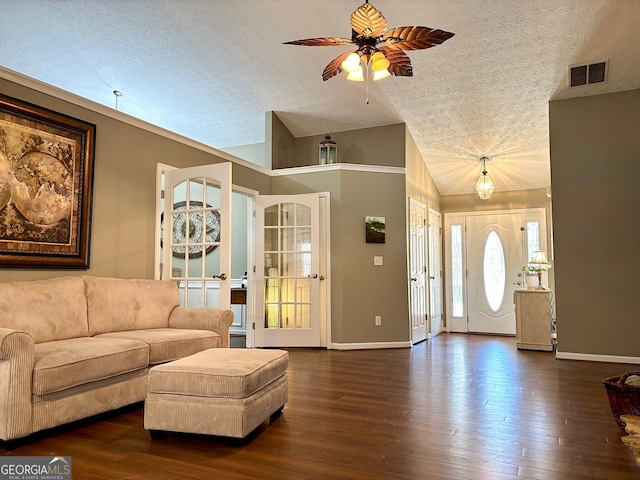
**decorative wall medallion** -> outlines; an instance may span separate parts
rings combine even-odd
[[[201,201],[191,201],[188,212],[186,201],[174,203],[173,239],[172,256],[185,259],[187,248],[189,253],[189,258],[197,258],[201,257],[204,249],[206,255],[212,252],[218,246],[210,244],[220,242],[220,213],[216,210],[210,210],[211,206],[207,205],[205,210]],[[163,246],[164,232],[164,212],[161,218],[161,246]]]

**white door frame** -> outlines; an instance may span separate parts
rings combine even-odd
[[[232,192],[247,196],[247,250],[246,254],[247,262],[247,305],[243,306],[245,313],[248,317],[252,309],[252,302],[255,298],[251,286],[253,275],[253,270],[251,267],[255,264],[254,255],[255,250],[254,246],[255,230],[254,220],[255,204],[255,199],[259,193],[258,191],[244,187],[232,184]],[[163,211],[164,202],[163,199],[164,173],[169,170],[175,170],[179,168],[167,164],[156,163],[156,187],[155,218],[159,219]],[[160,228],[160,222],[156,221],[154,224],[155,247],[154,252],[154,279],[158,280],[161,279],[161,266],[162,262],[160,244],[161,233]],[[249,319],[247,318],[246,337],[246,343],[247,347],[253,346],[253,331],[250,327]],[[239,286],[232,283],[231,287]]]
[[[319,208],[318,235],[320,245],[319,250],[320,254],[318,267],[319,283],[319,295],[320,299],[318,303],[319,311],[320,346],[331,350],[331,264],[330,221],[330,192],[308,193],[318,198]],[[257,307],[260,302],[257,296],[262,294],[262,289],[255,287],[252,292],[251,307],[248,306],[247,337],[247,347],[255,347],[255,325],[258,321],[262,321],[262,312],[257,312]],[[263,235],[256,226],[256,210],[254,202],[252,215],[254,226],[249,248],[252,252],[253,263],[252,272],[254,276],[249,280],[257,284],[256,263],[255,253],[258,235]],[[282,199],[290,198],[293,202],[298,195],[293,194],[285,195],[269,195],[265,197],[278,197]],[[257,200],[258,196],[253,199]]]
[[[427,230],[426,226],[428,215],[426,205],[415,199],[409,197],[409,207],[408,238],[409,242],[408,255],[408,270],[409,276],[408,280],[409,298],[409,317],[411,344],[414,345],[427,339],[429,335],[429,325],[428,308],[429,304],[428,285],[426,281],[427,273]],[[414,223],[414,209],[418,210],[420,214]],[[416,235],[414,244],[414,229],[421,229],[421,234]]]
[[[526,237],[522,230],[524,223],[523,213],[516,213],[468,216],[465,222],[467,233],[467,247],[468,271],[467,278],[468,284],[466,301],[468,306],[467,327],[470,332],[504,335],[515,335],[516,327],[513,294],[517,288],[521,288],[520,282],[522,275],[520,268],[526,260],[524,252]],[[489,299],[486,281],[483,271],[490,237],[494,239],[494,254],[501,253],[503,272],[502,296]],[[491,293],[499,293],[501,288],[492,288]]]
[[[438,335],[444,331],[444,321],[443,308],[444,290],[442,287],[443,278],[442,257],[442,214],[434,209],[429,208],[427,224],[429,225],[427,242],[429,246],[428,250],[428,275],[429,279],[428,284],[429,299],[428,301],[429,323],[429,338]],[[433,325],[437,320],[439,316],[440,329],[436,332],[433,331]],[[436,228],[432,228],[431,220],[438,217],[438,224]],[[437,261],[435,268],[436,271],[432,271],[432,267],[433,261]],[[435,251],[432,255],[431,246],[435,246]],[[439,312],[434,311],[437,306],[439,306]],[[433,293],[437,286],[438,293]]]
[[[320,267],[325,273],[325,281],[321,283],[322,295],[327,300],[320,304],[321,316],[325,321],[320,323],[321,344],[328,349],[332,349],[331,322],[331,276],[330,272],[331,260],[330,221],[330,192],[321,192],[317,194],[320,199],[320,243],[325,245],[325,261]],[[256,319],[253,315],[257,292],[251,288],[254,278],[255,270],[255,243],[256,239],[255,222],[255,201],[260,192],[255,190],[235,185],[232,185],[232,192],[243,194],[248,197],[247,209],[248,213],[247,224],[247,268],[248,284],[246,313],[247,317],[246,338],[246,347],[251,348],[255,347],[254,331],[252,326]],[[156,185],[155,218],[159,219],[163,211],[163,176],[166,171],[180,168],[168,164],[156,163]],[[154,232],[155,242],[153,275],[155,280],[161,278],[160,266],[162,262],[159,245],[161,236],[160,221],[154,221]]]
[[[471,216],[517,213],[523,213],[523,222],[539,221],[539,246],[549,254],[551,242],[548,234],[549,228],[547,221],[546,208],[523,209],[457,212],[444,214],[444,237],[445,295],[446,302],[445,311],[446,331],[451,332],[468,332],[467,319],[468,315],[467,308],[467,269],[466,246],[467,241],[465,229],[466,217]],[[461,225],[461,233],[462,293],[463,304],[460,315],[453,315],[453,309],[452,273],[451,231],[453,225]]]

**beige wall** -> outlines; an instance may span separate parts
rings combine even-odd
[[[550,136],[554,226],[558,352],[640,357],[640,319],[638,313],[637,282],[640,265],[640,187],[640,90],[550,102]]]
[[[338,163],[404,167],[405,163],[405,124],[396,124],[386,126],[340,132],[328,132],[338,145]],[[295,138],[282,131],[283,125],[278,118],[274,115],[274,139],[273,143],[282,146],[274,153],[273,160],[274,169],[305,166],[318,165],[318,145],[324,138],[325,134],[306,137]]]
[[[405,143],[406,159],[406,180],[407,196],[419,201],[428,207],[440,212],[442,207],[440,194],[432,178],[425,162],[419,151],[411,134],[406,127]]]
[[[181,143],[22,86],[0,78],[0,93],[87,121],[96,125],[96,141],[90,257],[90,270],[17,269],[0,268],[0,281],[17,281],[49,278],[64,275],[81,275],[85,274],[129,278],[153,278],[155,217],[155,188],[156,162],[181,167],[217,163],[224,160],[210,153]],[[270,193],[270,177],[240,165],[234,165],[233,172],[234,183],[266,193]]]
[[[296,166],[295,159],[295,139],[279,118],[276,113],[271,111],[265,113],[265,150],[266,154],[265,165],[269,168],[284,168]]]

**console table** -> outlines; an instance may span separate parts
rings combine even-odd
[[[551,315],[551,290],[516,290],[514,293],[514,298],[516,321],[516,344],[518,349],[550,351],[554,349],[551,332],[552,328]]]

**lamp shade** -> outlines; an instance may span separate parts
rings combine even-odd
[[[347,80],[356,81],[364,81],[363,70],[362,66],[360,64],[355,71],[349,73],[347,77]]]
[[[385,56],[382,52],[378,51],[378,52],[374,53],[371,59],[371,67],[373,72],[383,71],[387,70],[390,65],[390,62]]]
[[[536,250],[533,255],[529,262],[529,265],[535,267],[539,269],[548,269],[552,267],[546,256],[545,252],[541,250]]]
[[[352,52],[352,53],[348,55],[346,59],[341,63],[341,67],[347,72],[352,73],[356,72],[360,66],[360,56],[356,52]]]

